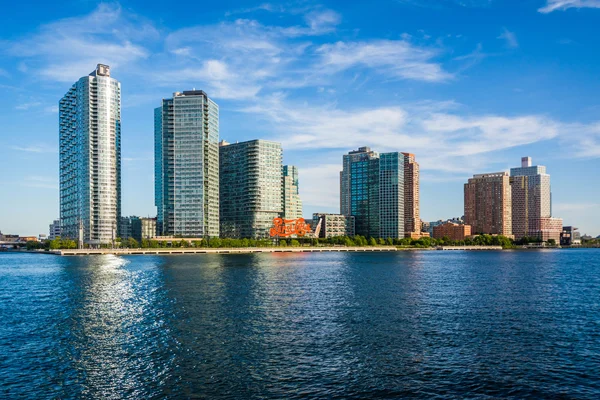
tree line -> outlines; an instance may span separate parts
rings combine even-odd
[[[398,239],[368,238],[364,236],[357,235],[355,236],[344,236],[328,238],[296,238],[275,240],[271,239],[250,239],[208,238],[204,240],[189,241],[183,238],[179,238],[168,241],[160,241],[152,239],[143,239],[139,241],[133,238],[123,239],[117,238],[114,244],[103,244],[100,248],[126,248],[131,249],[144,248],[149,249],[172,248],[233,248],[266,247],[335,246],[353,247],[382,246],[390,246],[420,248],[426,248],[438,246],[501,246],[505,248],[512,248],[516,245],[522,245],[537,242],[535,238],[524,238],[516,242],[505,236],[479,235],[455,242],[447,237],[439,239],[424,237],[417,239],[406,238]],[[77,242],[70,239],[57,238],[43,243],[37,242],[27,242],[27,250],[42,249],[77,249]]]

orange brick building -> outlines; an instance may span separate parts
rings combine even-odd
[[[433,227],[433,238],[437,239],[441,239],[447,237],[453,241],[457,241],[464,240],[466,237],[471,236],[471,225],[464,225],[448,222],[447,223]]]

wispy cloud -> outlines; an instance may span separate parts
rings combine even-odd
[[[539,12],[544,13],[549,13],[558,10],[566,10],[572,8],[600,8],[600,0],[547,0],[546,5],[538,10]]]
[[[30,153],[57,153],[57,149],[54,147],[49,145],[41,144],[41,145],[19,146],[9,146],[12,150]]]
[[[43,103],[35,101],[33,102],[22,103],[16,106],[15,107],[16,110],[25,111],[35,107],[41,106],[40,105]]]
[[[316,52],[322,56],[322,67],[335,72],[344,70],[359,66],[368,67],[391,77],[436,82],[444,81],[452,78],[451,74],[445,71],[440,64],[433,61],[439,54],[439,50],[414,46],[406,40],[378,40],[367,42],[338,42],[334,44],[326,44],[319,47]]]
[[[503,28],[503,32],[496,38],[505,40],[506,44],[507,47],[512,48],[518,48],[519,44],[515,33],[510,31],[506,28]]]
[[[10,74],[4,69],[0,68],[0,77],[10,78]]]
[[[495,151],[555,138],[560,130],[561,124],[543,116],[532,115],[509,117],[495,115],[473,116],[466,116],[455,113],[448,109],[448,103],[413,104],[389,107],[361,108],[350,110],[337,109],[334,105],[326,107],[315,107],[290,101],[281,95],[274,95],[241,110],[243,111],[263,115],[266,121],[272,121],[276,132],[282,132],[277,137],[286,147],[297,149],[346,149],[363,145],[370,145],[383,151],[397,151],[398,143],[402,143],[404,150],[413,152],[442,153],[450,157],[463,157]],[[498,140],[503,137],[511,140]]]
[[[58,190],[59,187],[58,182],[55,177],[39,176],[26,176],[20,183],[21,186],[27,187],[49,189],[53,189]]]
[[[116,68],[150,56],[148,50],[132,42],[159,37],[155,27],[133,15],[126,14],[119,6],[101,3],[92,14],[81,17],[69,18],[41,26],[38,32],[15,43],[9,49],[9,54],[27,60],[27,70],[35,68],[40,76],[62,82],[71,82],[89,72],[99,62],[105,62]]]
[[[439,9],[447,7],[452,5],[462,7],[489,7],[493,0],[395,0],[401,4],[419,7]]]

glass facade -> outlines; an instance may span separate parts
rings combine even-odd
[[[284,213],[283,218],[288,219],[296,219],[302,217],[302,203],[299,194],[299,189],[298,168],[295,166],[284,165],[283,168]]]
[[[404,199],[404,156],[399,153],[381,153],[379,161],[379,238],[403,238],[405,230],[404,221],[405,214]]]
[[[355,216],[355,233],[366,237],[385,238],[403,238],[405,234],[405,156],[401,153],[386,153],[380,154],[371,150],[367,147],[362,147],[343,156],[343,170],[340,174],[340,201],[341,215]],[[415,193],[418,195],[418,191],[411,191]]]
[[[78,240],[80,245],[85,244],[94,246],[110,242],[116,238],[121,211],[121,90],[120,83],[110,76],[110,67],[99,64],[94,72],[76,82],[59,102],[60,186],[60,216],[63,237]]]
[[[220,214],[221,236],[227,238],[268,238],[270,229],[273,224],[273,219],[283,215],[283,185],[282,148],[280,143],[261,140],[253,140],[234,144],[223,143],[220,147]]]
[[[175,235],[187,237],[219,237],[219,231],[219,108],[203,91],[194,91],[175,92],[173,99],[164,99],[162,106],[155,110],[155,201],[158,219],[157,225],[160,235]]]

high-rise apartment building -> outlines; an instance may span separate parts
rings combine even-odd
[[[270,229],[273,225],[273,219],[282,216],[284,211],[283,198],[283,181],[282,148],[280,143],[263,140],[253,140],[245,142],[231,144],[221,141],[220,150],[220,214],[221,236],[227,238],[268,238]]]
[[[499,173],[479,174],[468,180],[464,187],[464,220],[466,225],[471,225],[473,234],[494,234],[508,236],[512,236],[512,210],[511,205],[512,201],[511,194],[510,178],[507,172],[497,172]]]
[[[110,76],[110,67],[99,63],[93,72],[77,81],[59,102],[60,137],[60,212],[61,232],[63,237],[78,240],[79,244],[96,246],[105,243],[109,243],[116,238],[121,209],[121,90],[120,83]]]
[[[552,200],[550,180],[550,175],[546,173],[546,166],[532,166],[531,157],[522,157],[520,168],[511,168],[510,173],[510,181],[512,189],[512,227],[513,233],[517,239],[527,236],[538,238],[544,241],[554,239],[558,244],[562,230],[562,219],[552,218]]]
[[[219,237],[219,106],[209,98],[206,93],[200,90],[191,91],[175,92],[172,99],[163,99],[161,107],[155,109],[154,119],[155,123],[155,203],[157,207],[158,231],[159,235],[174,235],[188,237]]]
[[[396,152],[392,153],[381,153],[379,160],[379,180],[378,184],[379,188],[379,231],[376,236],[382,238],[395,238],[397,239],[405,237],[405,204],[404,179],[405,163],[403,154]]]
[[[420,208],[420,193],[419,189],[420,185],[419,168],[419,164],[416,162],[414,154],[406,153],[402,153],[404,156],[404,205],[405,209],[404,220],[405,227],[404,229],[406,237],[415,238],[419,239],[422,235],[421,231]]]
[[[343,156],[343,169],[340,174],[340,190],[341,192],[340,201],[341,215],[355,216],[355,233],[359,235],[375,237],[379,237],[379,153],[373,151],[368,147],[360,147],[358,150],[352,151]]]
[[[402,238],[420,234],[419,203],[419,186],[418,167],[414,155],[407,153],[384,153],[380,154],[367,147],[362,147],[343,156],[343,169],[340,175],[340,201],[341,215],[355,216],[355,231],[357,235],[386,238]]]
[[[283,167],[283,194],[284,200],[283,204],[284,208],[283,217],[285,219],[296,219],[302,217],[302,203],[299,194],[299,189],[298,170],[297,166],[285,165]]]

